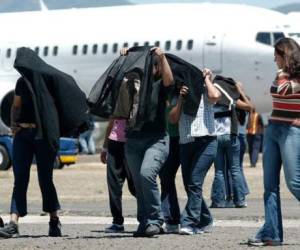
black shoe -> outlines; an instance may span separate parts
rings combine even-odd
[[[149,237],[151,237],[155,235],[159,235],[161,232],[162,231],[160,226],[159,226],[155,224],[149,224],[146,229],[145,232],[145,234]]]
[[[0,218],[0,228],[3,228],[4,227],[4,223],[1,217]]]
[[[49,236],[52,237],[60,237],[62,236],[61,231],[61,224],[59,220],[59,218],[51,218],[49,224]]]
[[[212,202],[211,206],[209,207],[212,208],[226,208],[225,204],[219,204]]]
[[[0,229],[0,239],[1,237],[3,238],[7,238],[18,237],[19,235],[18,225],[15,223],[11,221],[10,223],[5,225],[4,227]]]

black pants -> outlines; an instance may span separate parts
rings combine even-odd
[[[36,129],[21,129],[15,136],[13,144],[13,161],[14,185],[11,206],[11,213],[15,213],[21,216],[25,216],[27,213],[27,192],[30,176],[30,169],[34,155],[36,159],[39,183],[42,194],[43,206],[43,211],[50,213],[57,211],[60,207],[55,187],[53,183],[53,169],[56,153],[52,151],[44,139],[38,140],[35,139]]]
[[[165,222],[169,224],[180,224],[180,210],[177,195],[176,186],[175,184],[176,174],[180,165],[179,137],[170,137],[170,143],[169,154],[167,160],[164,165],[160,173],[161,187],[161,204]]]
[[[135,190],[132,178],[126,163],[124,151],[124,144],[126,143],[110,140],[108,142],[108,148],[107,171],[107,182],[108,186],[109,194],[110,207],[113,218],[113,223],[116,224],[122,225],[124,221],[124,218],[122,214],[122,188],[126,178],[127,180],[129,192],[135,197]]]
[[[249,153],[250,161],[252,167],[256,166],[256,162],[257,163],[260,150],[262,143],[262,138],[263,138],[262,134],[258,134],[252,135],[253,134],[248,134],[247,137],[248,145],[249,149]]]

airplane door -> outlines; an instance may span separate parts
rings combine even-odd
[[[1,50],[1,56],[2,66],[5,71],[9,71],[13,70],[13,64],[15,59],[16,53],[16,49],[12,49],[16,47],[12,46],[8,46],[6,47],[2,47]]]
[[[204,40],[203,53],[203,63],[204,67],[205,67],[212,70],[213,72],[218,74],[222,72],[222,53],[223,39],[223,35],[210,34],[212,35],[207,35]]]

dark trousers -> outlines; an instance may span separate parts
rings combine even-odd
[[[180,165],[180,158],[179,153],[180,155],[179,144],[179,137],[170,137],[170,141],[169,154],[167,159],[160,173],[161,187],[161,205],[164,218],[165,222],[169,224],[180,224],[180,210],[177,195],[176,187],[175,182],[176,174]]]
[[[202,189],[205,177],[215,158],[217,150],[217,142],[215,137],[200,137],[194,142],[180,145],[180,154],[182,166],[182,175],[185,189],[187,193],[188,199],[186,206],[182,214],[181,221],[181,226],[184,227],[202,228],[212,223],[212,217],[210,212],[204,200],[203,195],[203,189]]]
[[[36,129],[21,129],[16,135],[13,142],[13,161],[14,185],[11,204],[11,212],[24,217],[27,213],[27,192],[30,175],[30,169],[34,155],[36,159],[39,184],[41,189],[43,204],[43,211],[50,213],[57,211],[60,207],[55,187],[53,183],[53,169],[56,153],[51,150],[47,142],[43,139],[35,140]]]
[[[250,161],[252,167],[256,166],[256,162],[257,163],[260,150],[262,142],[262,136],[261,134],[257,134],[253,135],[252,134],[248,134],[247,137],[248,145],[249,149],[249,153]]]
[[[124,218],[122,212],[122,189],[126,178],[127,180],[129,192],[135,197],[135,190],[132,178],[127,165],[125,158],[124,147],[125,143],[111,140],[108,140],[108,148],[107,171],[107,181],[109,193],[109,197],[110,207],[113,218],[113,223],[115,224],[122,225],[124,222]]]

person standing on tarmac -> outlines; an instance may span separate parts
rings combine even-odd
[[[53,183],[53,169],[56,153],[49,148],[45,139],[35,139],[36,131],[36,124],[34,112],[33,103],[29,89],[23,77],[18,79],[15,90],[15,94],[11,111],[11,129],[14,137],[13,146],[13,171],[15,179],[11,204],[11,216],[10,221],[4,228],[0,229],[0,237],[8,238],[18,236],[19,232],[18,225],[19,217],[24,217],[27,213],[27,201],[26,196],[30,175],[30,169],[34,155],[36,159],[39,183],[41,189],[43,201],[43,210],[49,213],[50,217],[49,228],[49,236],[57,237],[61,235],[61,226],[57,212],[60,208],[60,206],[55,187]]]

